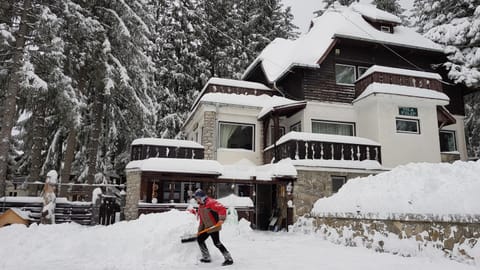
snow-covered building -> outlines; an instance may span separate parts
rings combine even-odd
[[[335,193],[348,179],[386,171],[396,166],[413,162],[441,162],[467,159],[465,142],[463,96],[469,91],[466,87],[448,82],[445,70],[436,67],[446,59],[442,48],[409,28],[402,26],[399,18],[369,5],[354,4],[349,7],[328,10],[321,16],[313,20],[309,32],[295,40],[276,39],[265,48],[246,70],[241,80],[211,78],[200,93],[184,126],[184,131],[189,140],[197,143],[196,149],[202,149],[202,160],[190,163],[179,161],[185,169],[197,167],[206,171],[193,171],[188,174],[214,175],[218,182],[236,184],[243,180],[250,188],[245,194],[254,198],[257,219],[266,224],[273,215],[285,220],[293,207],[297,216],[308,213],[317,199]],[[128,164],[130,173],[149,164],[140,160]],[[178,168],[173,159],[161,160],[171,168]],[[171,173],[187,173],[179,169],[172,169]],[[259,172],[269,171],[260,178]],[[166,170],[152,167],[151,170],[162,171]]]

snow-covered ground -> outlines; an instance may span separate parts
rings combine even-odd
[[[189,213],[174,210],[166,213],[141,216],[138,220],[118,223],[107,227],[101,226],[89,227],[72,224],[48,225],[33,225],[29,227],[14,225],[0,229],[0,270],[47,269],[51,270],[60,269],[103,269],[113,270],[120,269],[225,269],[220,265],[223,259],[210,240],[207,240],[213,261],[210,265],[198,263],[200,253],[196,242],[181,243],[180,238],[184,233],[196,231],[197,223],[195,216]],[[247,222],[242,221],[238,224],[231,223],[225,224],[220,237],[233,256],[235,263],[227,269],[274,269],[278,270],[287,269],[416,269],[425,270],[477,269],[478,266],[462,264],[442,257],[437,254],[426,254],[416,257],[404,257],[383,253],[376,253],[369,249],[336,245],[324,240],[317,234],[251,231]]]

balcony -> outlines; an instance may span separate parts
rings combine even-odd
[[[130,161],[141,160],[151,158],[169,158],[192,159],[204,159],[204,147],[199,144],[192,141],[176,140],[163,139],[153,138],[144,138],[133,141],[131,147],[131,152]]]
[[[278,140],[276,145],[272,145],[264,150],[264,163],[277,162],[286,158],[294,160],[334,160],[343,161],[341,160],[358,161],[369,160],[376,161],[381,164],[381,145],[368,139],[357,137],[349,136],[318,134],[298,132],[290,132]]]

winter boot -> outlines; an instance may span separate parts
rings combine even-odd
[[[223,253],[224,259],[225,257],[225,261],[222,264],[222,266],[232,265],[233,264],[233,260],[229,252],[227,251]]]
[[[202,258],[201,257],[200,262],[205,263],[210,263],[211,261],[211,259],[209,258]]]

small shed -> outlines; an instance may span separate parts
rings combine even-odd
[[[30,223],[30,218],[29,216],[30,212],[26,211],[22,211],[21,209],[17,208],[10,208],[0,216],[0,228],[6,226],[13,224],[20,224],[27,225],[27,227]]]

